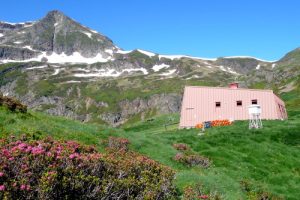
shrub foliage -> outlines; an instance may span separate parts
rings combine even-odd
[[[175,149],[179,151],[173,158],[173,160],[180,162],[190,167],[199,165],[205,168],[208,168],[211,164],[210,160],[209,159],[205,157],[194,153],[187,144],[183,143],[176,143],[172,145]]]
[[[90,146],[84,146],[72,141],[56,141],[49,138],[41,140],[30,140],[25,137],[18,140],[12,137],[0,140],[0,199],[172,199],[174,194],[174,188],[172,182],[174,178],[174,173],[170,168],[163,166],[156,162],[146,157],[134,152],[121,150],[117,151],[108,150],[106,153],[100,153]]]
[[[0,92],[0,106],[4,106],[8,108],[9,110],[14,112],[15,111],[21,112],[22,113],[26,113],[27,111],[27,106],[23,104],[18,100],[10,97],[4,96]]]

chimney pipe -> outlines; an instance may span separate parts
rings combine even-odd
[[[233,83],[231,83],[229,84],[229,88],[234,89],[240,88],[239,87],[239,86],[237,82]]]

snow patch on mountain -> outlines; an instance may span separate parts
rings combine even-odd
[[[55,75],[59,74],[60,71],[64,69],[65,68],[57,68],[59,69],[55,69],[54,73],[51,75]]]
[[[4,21],[0,21],[0,23],[10,24],[11,25],[15,25],[19,23],[16,23],[8,22]],[[20,22],[19,24],[21,24]]]
[[[30,27],[34,25],[34,23],[30,24],[26,24],[25,23],[24,28]]]
[[[88,72],[86,73],[91,72],[91,70],[82,68],[77,68],[74,70],[79,71]]]
[[[81,81],[69,80],[71,81],[67,81],[64,83],[81,83]]]
[[[76,81],[73,80],[64,82],[65,83],[81,83],[81,81]]]
[[[157,55],[156,54],[151,52],[139,49],[136,50],[139,51],[139,52],[144,54],[150,57]]]
[[[208,58],[196,57],[184,55],[159,55],[159,59],[164,58],[171,59],[171,60],[184,58],[188,58],[200,60],[215,61],[218,59],[214,58]]]
[[[16,41],[13,43],[18,44],[20,44],[24,42],[22,41]]]
[[[105,52],[111,55],[113,55],[113,50],[111,49],[106,49]]]
[[[229,70],[226,70],[230,73],[235,74],[239,74],[237,72],[233,70],[229,67],[226,68]]]
[[[3,23],[15,26],[16,25],[24,25],[24,27],[29,27],[33,25],[34,25],[35,21],[31,21],[23,22],[16,23],[10,22],[0,21],[0,23]]]
[[[225,66],[218,66],[221,70],[227,72],[227,70],[223,67]]]
[[[276,67],[276,64],[274,62],[272,65],[272,69]]]
[[[96,34],[99,34],[97,31],[90,29],[90,31]]]
[[[151,68],[156,72],[157,72],[164,68],[168,68],[171,66],[163,63],[162,64],[156,65],[155,65]]]
[[[115,69],[106,69],[94,70],[94,72],[90,73],[77,73],[73,75],[76,77],[86,78],[97,77],[118,77],[125,72],[129,73],[132,72],[136,72],[140,71],[145,75],[149,74],[148,73],[148,71],[144,68],[130,68],[128,69],[124,69],[120,71],[116,71]]]
[[[90,38],[92,38],[92,33],[87,32],[83,31],[81,32],[83,33],[89,37]]]
[[[90,64],[98,62],[106,62],[110,60],[111,59],[105,58],[99,53],[95,57],[89,58],[83,57],[79,52],[75,52],[71,55],[69,55],[69,56],[64,53],[61,54],[53,53],[50,55],[49,56],[44,53],[40,56],[38,57],[43,58],[43,57],[47,58],[49,63],[85,63]]]
[[[0,32],[0,37],[3,37],[5,35],[1,33]]]
[[[122,70],[122,74],[124,72],[130,72],[128,73],[132,72],[136,72],[139,71],[143,72],[144,75],[147,75],[148,73],[148,71],[144,68],[134,68],[130,69],[126,69]]]
[[[119,49],[118,48],[117,53],[122,54],[127,54],[132,52],[132,50],[127,51]]]
[[[32,51],[36,51],[38,50],[34,50],[31,46],[26,45],[28,46],[26,46],[22,47],[28,49]]]
[[[256,70],[259,70],[261,66],[258,64],[256,68]]]
[[[46,68],[48,66],[46,65],[41,65],[43,66],[38,66],[26,68],[26,70],[40,69]]]
[[[175,73],[176,71],[176,69],[172,69],[172,70],[167,71],[169,72],[162,73],[159,75],[164,76],[169,76]]]
[[[64,53],[58,54],[54,52],[48,56],[46,52],[44,52],[38,56],[37,57],[25,60],[0,60],[0,62],[4,63],[13,62],[23,62],[40,61],[44,58],[46,58],[48,63],[83,63],[90,64],[98,62],[107,62],[111,60],[112,60],[112,57],[111,56],[106,58],[104,58],[102,54],[98,53],[95,57],[87,58],[82,56],[79,52],[75,52],[71,55],[67,55]]]
[[[230,56],[226,57],[221,57],[227,59],[243,58],[254,59],[262,62],[266,62],[270,63],[277,62],[275,61],[271,61],[260,59],[255,57],[247,56]]]

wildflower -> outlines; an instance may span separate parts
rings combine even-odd
[[[0,172],[0,177],[3,177],[4,175],[4,173],[2,172]]]
[[[20,188],[21,190],[25,190],[26,189],[26,185],[22,184]]]
[[[31,189],[30,185],[27,185],[26,188],[27,192],[28,191]]]
[[[32,154],[36,155],[44,153],[44,152],[43,148],[39,145],[38,147],[33,147],[32,150]]]
[[[25,150],[27,146],[28,145],[24,143],[20,143],[18,146],[18,149],[21,150]]]
[[[53,156],[52,155],[52,153],[51,152],[47,152],[46,156],[47,155],[49,157]]]
[[[4,191],[6,189],[4,185],[0,185],[0,191]]]
[[[79,155],[78,153],[74,153],[69,156],[70,159],[73,159],[80,156]]]
[[[25,151],[26,152],[31,152],[32,148],[32,146],[27,146],[27,147]]]
[[[210,197],[207,195],[200,195],[199,198],[202,199],[208,199]]]

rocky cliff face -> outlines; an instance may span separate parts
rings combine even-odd
[[[132,117],[138,113],[141,114],[141,118],[143,121],[149,112],[154,112],[155,115],[172,113],[176,113],[180,111],[181,105],[182,95],[178,94],[156,94],[147,99],[137,98],[131,101],[126,100],[119,102],[120,111],[116,113],[105,113],[101,115],[101,118],[108,123],[116,125],[122,124]]]
[[[43,19],[33,22],[18,23],[14,24],[0,21],[0,90],[3,94],[16,97],[33,109],[49,113],[53,115],[60,115],[87,122],[107,123],[113,125],[119,125],[134,119],[144,119],[154,115],[178,112],[180,108],[183,89],[185,85],[225,86],[230,82],[238,80],[243,87],[262,88],[271,88],[279,91],[293,88],[292,84],[299,76],[299,48],[291,52],[278,62],[269,62],[250,57],[230,57],[211,59],[198,58],[181,55],[162,55],[138,49],[130,51],[125,51],[116,46],[109,38],[86,27],[57,11],[51,11]]]

